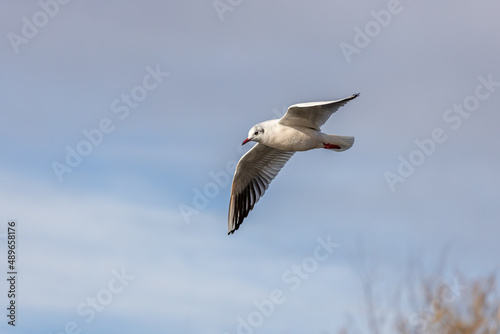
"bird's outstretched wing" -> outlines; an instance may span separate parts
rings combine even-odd
[[[275,149],[265,145],[258,143],[247,152],[238,162],[232,184],[228,218],[228,234],[234,233],[239,227],[257,202],[264,194],[272,180],[274,179],[281,169],[292,156],[295,152]]]
[[[280,119],[279,123],[288,126],[294,126],[307,127],[319,131],[321,126],[327,121],[330,116],[349,101],[357,97],[359,93],[353,95],[343,99],[335,101],[315,102],[295,104],[289,107],[286,114]]]

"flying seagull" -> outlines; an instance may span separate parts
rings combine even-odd
[[[231,191],[228,219],[228,234],[234,233],[239,227],[257,202],[264,194],[271,182],[296,151],[305,151],[318,148],[322,148],[340,152],[349,149],[354,144],[354,137],[348,136],[329,135],[321,132],[320,128],[334,112],[349,101],[357,97],[360,93],[335,101],[315,102],[295,104],[289,107],[286,114],[280,119],[269,120],[255,125],[250,129],[247,139],[243,141],[242,145],[252,141],[258,142],[240,160],[237,165],[234,176]]]

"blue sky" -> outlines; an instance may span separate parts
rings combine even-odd
[[[337,3],[326,1],[122,1],[46,1],[0,4],[1,61],[0,166],[0,246],[5,256],[7,221],[15,219],[18,225],[18,322],[15,330],[2,321],[1,332],[34,333],[87,332],[216,333],[266,333],[334,333],[348,321],[364,332],[363,272],[369,272],[380,296],[377,310],[384,310],[383,296],[393,295],[407,276],[408,262],[416,261],[425,273],[435,267],[446,248],[448,272],[435,279],[443,282],[459,271],[470,277],[482,277],[498,270],[500,159],[498,154],[500,89],[498,3],[493,1],[444,1],[437,3],[402,0]],[[289,104],[344,98],[359,91],[361,95],[330,118],[322,130],[327,133],[356,136],[354,148],[342,153],[318,150],[294,155],[235,235],[227,236],[227,214],[230,186],[226,179],[232,166],[248,148],[239,146],[253,124],[282,115]],[[82,153],[69,166],[66,160],[70,150]],[[333,252],[319,246],[327,240],[339,245]],[[7,305],[7,283],[2,279],[2,304]],[[423,306],[403,310],[403,315],[421,312]],[[184,217],[180,209],[188,207],[192,214]],[[272,308],[265,301],[274,300]]]

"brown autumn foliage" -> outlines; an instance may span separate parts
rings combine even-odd
[[[420,311],[409,314],[399,314],[388,324],[384,323],[383,317],[368,312],[367,316],[368,332],[372,334],[385,334],[384,328],[395,334],[500,334],[500,298],[496,289],[496,276],[491,276],[486,278],[467,281],[453,287],[448,283],[434,284],[432,280],[422,281],[419,291],[423,293],[423,302],[425,306]],[[344,328],[337,333],[344,334],[358,333],[358,331],[352,331],[348,328]],[[371,293],[371,291],[365,291],[365,295]],[[367,305],[368,309],[372,309],[372,305]]]
[[[432,311],[412,323],[406,318],[401,317],[397,320],[396,327],[397,333],[404,334],[412,334],[416,333],[431,334],[500,334],[500,301],[496,289],[496,279],[493,275],[485,279],[479,279],[465,284],[458,295],[450,294],[449,286],[445,284],[440,284],[434,287],[430,284],[426,284],[422,287],[425,292],[425,302],[431,306]]]

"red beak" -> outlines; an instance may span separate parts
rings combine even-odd
[[[247,139],[244,140],[242,144],[243,145],[249,142],[250,140],[251,142],[251,140],[247,138]]]

